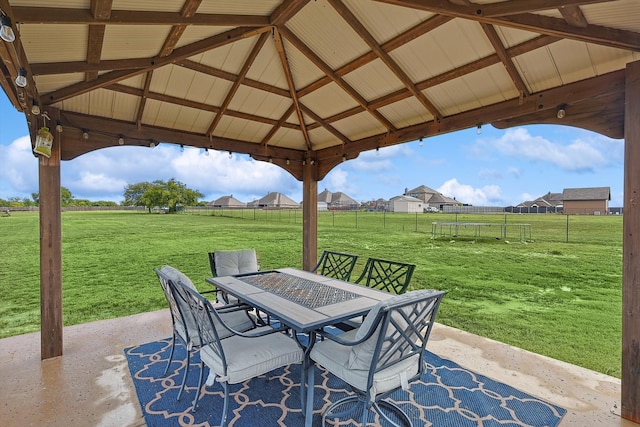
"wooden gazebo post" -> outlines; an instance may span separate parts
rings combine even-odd
[[[317,201],[318,197],[317,192],[317,166],[316,162],[307,160],[305,165],[303,165],[303,270],[310,270],[314,267],[317,261]]]
[[[640,231],[640,60],[627,65],[625,83],[625,127],[624,188],[623,234],[622,325],[621,416],[640,424]]]
[[[40,266],[41,336],[41,360],[61,356],[63,352],[62,282],[61,201],[61,133],[54,132],[54,140],[50,158],[39,156],[39,211],[40,233]]]

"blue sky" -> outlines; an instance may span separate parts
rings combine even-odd
[[[381,198],[387,199],[401,194],[406,190],[425,185],[459,201],[477,206],[507,206],[534,199],[549,192],[562,192],[564,188],[589,187],[611,187],[611,206],[622,206],[624,141],[611,139],[595,133],[565,126],[537,125],[500,130],[486,125],[478,135],[475,128],[426,139],[421,144],[417,141],[365,153],[334,168],[318,186],[318,190],[342,191],[358,201],[366,201]],[[205,194],[204,200],[210,201],[229,194],[244,202],[260,198],[272,191],[280,192],[297,201],[302,201],[302,183],[277,166],[252,160],[249,156],[212,151],[207,155],[201,150],[185,148],[183,152],[173,144],[161,144],[154,149],[139,147],[115,147],[96,151],[62,163],[62,184],[78,199],[122,201],[125,186],[133,183],[174,178]],[[38,163],[31,150],[25,116],[17,112],[2,93],[0,100],[0,199],[31,197],[38,190]]]

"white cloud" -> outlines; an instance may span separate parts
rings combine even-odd
[[[521,157],[535,161],[546,162],[557,166],[568,171],[592,171],[620,163],[623,157],[623,141],[610,139],[599,135],[581,134],[568,144],[553,142],[541,136],[534,136],[525,128],[514,128],[506,131],[499,139],[481,139],[473,149],[474,153],[494,150],[504,155],[516,158]]]
[[[4,193],[6,190],[7,194],[1,194],[0,197],[7,198],[17,196],[21,197],[30,196],[31,193],[38,192],[39,179],[38,174],[38,160],[33,154],[29,136],[24,136],[15,140],[7,146],[0,145],[0,158],[3,164],[0,170],[0,182],[7,182],[0,190]]]
[[[507,174],[508,174],[516,178],[518,178],[520,177],[522,173],[520,169],[512,166],[507,168]]]
[[[494,169],[482,169],[478,172],[478,176],[482,179],[491,180],[502,179],[502,174],[498,171]]]
[[[479,188],[474,188],[473,186],[460,183],[454,178],[447,181],[437,189],[437,191],[448,197],[454,198],[459,202],[469,204],[476,206],[483,206],[500,204],[502,200],[501,190],[499,186],[493,185],[489,185]]]
[[[394,169],[393,158],[402,155],[411,155],[412,151],[405,143],[393,146],[380,148],[379,150],[372,150],[361,153],[358,158],[352,160],[350,166],[357,170],[373,172],[380,172]]]

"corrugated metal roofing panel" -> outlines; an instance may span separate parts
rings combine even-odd
[[[599,25],[604,26],[637,32],[640,30],[640,2],[637,0],[621,0],[614,2],[610,2],[599,4],[581,5],[580,8],[588,22]]]
[[[272,138],[268,141],[268,145],[273,146],[287,148],[299,149],[301,143],[304,144],[301,132],[292,129],[286,128],[280,128],[275,133]]]
[[[369,102],[380,97],[396,91],[405,88],[404,84],[399,79],[379,58],[344,76],[343,79]]]
[[[360,20],[367,30],[381,45],[393,38],[433,16],[431,12],[418,11],[407,8],[398,8],[388,4],[373,2],[364,2],[361,0],[349,0],[344,2],[352,13]]]
[[[107,26],[105,29],[105,35],[102,50],[102,60],[106,60],[128,58],[142,58],[155,56],[161,49],[165,39],[171,29],[171,25],[164,26],[128,25],[121,26]]]
[[[297,88],[303,88],[316,81],[326,76],[327,75],[310,60],[298,50],[293,47],[289,42],[285,40],[284,44],[287,57],[291,71],[294,77],[294,81]]]
[[[218,126],[214,132],[214,137],[218,136],[258,143],[264,138],[271,129],[271,126],[260,123],[255,121],[251,121],[236,117],[224,116],[220,121]]]
[[[328,65],[335,69],[360,56],[368,51],[368,46],[355,34],[353,30],[325,0],[319,0],[311,2],[287,23],[287,27],[295,34]],[[326,24],[331,21],[331,25]],[[344,42],[349,39],[349,43]]]
[[[288,90],[288,84],[283,70],[283,66],[276,51],[274,42],[270,39],[268,39],[254,61],[246,76],[247,79],[261,82],[269,85]],[[290,58],[294,55],[289,55]]]
[[[281,2],[280,0],[262,0],[258,1],[254,0],[216,0],[214,1],[203,1],[200,5],[197,11],[199,13],[207,13],[216,14],[220,13],[248,15],[270,15]]]
[[[447,116],[478,108],[500,102],[518,95],[501,63],[447,82],[427,90],[427,95],[442,113]]]
[[[337,84],[333,82],[301,98],[301,101],[314,112],[324,118],[329,117],[359,105],[354,99],[341,90]]]
[[[89,0],[47,0],[47,7],[64,8],[80,8],[89,9]],[[33,7],[42,7],[42,0],[12,0],[11,3],[12,7],[18,6]]]
[[[385,131],[384,127],[368,113],[364,112],[332,123],[333,127],[343,134],[348,136],[352,140],[356,140],[368,137]]]
[[[69,74],[65,74],[43,75],[34,77],[40,93],[47,93],[70,85],[84,81],[85,77],[85,73],[73,73]]]
[[[291,99],[266,92],[258,89],[254,89],[247,86],[240,86],[229,106],[230,110],[240,111],[261,117],[265,117],[276,120],[279,120],[281,117],[291,105]]]
[[[506,49],[517,45],[540,36],[539,34],[528,31],[502,26],[494,26],[493,28],[495,29]]]
[[[119,84],[139,89],[143,89],[145,84],[146,78],[147,73],[142,73],[125,80],[120,81]]]
[[[379,109],[380,112],[393,123],[396,128],[401,128],[428,121],[433,119],[433,117],[415,97],[411,97],[404,100],[390,104]]]
[[[580,10],[589,24],[602,26],[638,32],[640,28],[640,2],[636,0],[619,0],[617,1],[579,5]],[[543,11],[537,12],[538,14],[550,17],[563,18],[558,9],[551,9]]]
[[[556,67],[552,56],[548,46],[531,51],[513,58],[513,62],[518,70],[523,79],[532,92],[537,92],[563,84],[562,83],[561,77]]]
[[[137,110],[138,101],[137,97],[104,89],[98,89],[98,90],[76,96],[62,102],[62,106],[66,110],[84,114],[96,115],[108,118],[127,121],[132,121],[135,117]],[[116,128],[113,133],[117,133]]]
[[[30,63],[68,62],[75,61],[86,61],[88,32],[88,26],[84,25],[80,25],[62,24],[58,25],[40,24],[36,25],[30,24],[25,24],[20,26],[21,37],[23,44],[28,45],[28,59]],[[51,49],[52,44],[54,46],[64,46],[64,49]],[[47,43],[42,43],[41,40],[47,40]]]
[[[184,0],[164,0],[160,1],[154,0],[113,0],[112,7],[113,10],[130,10],[151,11],[174,12],[180,12],[184,3]]]
[[[564,84],[592,77],[596,75],[594,65],[589,55],[585,43],[567,40],[563,40],[548,46],[548,51],[551,55],[554,64],[560,75],[561,80]]]
[[[452,21],[437,28],[421,37],[406,44],[391,52],[391,55],[412,79],[417,82],[442,74],[455,68],[492,54],[493,50],[485,35],[481,31],[478,24]],[[451,41],[451,47],[445,49],[438,41],[441,37]]]
[[[189,58],[196,62],[221,70],[237,74],[246,60],[256,41],[256,36],[241,40],[232,44],[228,44],[220,47],[214,50],[210,50],[200,55]]]
[[[188,26],[185,30],[183,34],[176,45],[176,48],[182,47],[193,43],[201,40],[207,38],[220,34],[231,29],[231,27],[220,27],[198,26]]]
[[[199,110],[186,107],[181,109],[180,110],[177,119],[177,123],[183,123],[185,132],[186,131],[204,134],[208,129],[212,120],[212,113],[201,110]]]
[[[337,138],[333,134],[322,127],[320,127],[309,131],[309,136],[315,150],[331,147],[337,145],[342,144],[342,141]]]

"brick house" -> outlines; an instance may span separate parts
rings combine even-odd
[[[597,215],[604,215],[608,214],[608,203],[611,199],[610,194],[610,187],[598,187],[594,188],[565,188],[563,191],[563,213],[568,214]]]

